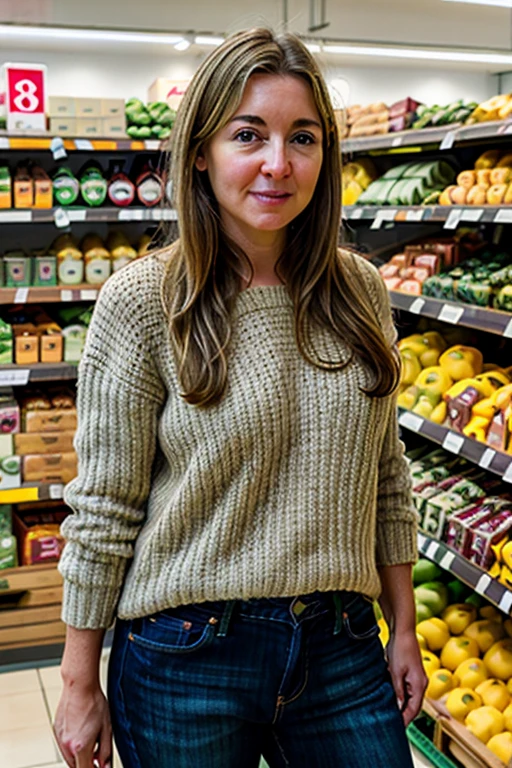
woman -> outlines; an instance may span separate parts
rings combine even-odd
[[[182,237],[161,254],[149,255],[112,277],[100,293],[79,375],[78,478],[67,487],[66,499],[75,512],[63,526],[68,541],[60,566],[65,582],[63,616],[69,628],[62,666],[64,688],[54,730],[69,766],[109,765],[111,752],[110,712],[97,680],[103,631],[118,617],[109,670],[109,707],[123,768],[256,768],[263,753],[270,766],[411,766],[404,727],[419,711],[425,680],[416,639],[410,567],[416,556],[416,518],[411,504],[410,481],[398,434],[394,394],[400,375],[394,345],[396,337],[386,291],[376,270],[363,259],[337,249],[340,215],[340,147],[327,88],[311,55],[296,37],[258,29],[233,35],[201,65],[184,98],[173,133],[172,174]],[[378,595],[392,634],[385,662],[372,607]]]

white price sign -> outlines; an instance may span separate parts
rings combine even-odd
[[[81,222],[86,221],[87,211],[86,209],[70,209],[66,211],[69,219],[69,221],[76,222]]]
[[[425,212],[422,208],[417,210],[407,210],[405,220],[408,222],[418,222],[422,221]]]
[[[504,208],[497,211],[497,212],[494,218],[494,223],[512,223],[512,208],[508,209]]]
[[[503,475],[503,479],[505,482],[512,483],[512,461],[507,467],[506,471]]]
[[[421,314],[422,310],[425,305],[425,300],[421,298],[418,298],[414,300],[410,306],[408,311],[414,314]]]
[[[478,222],[482,218],[484,210],[480,208],[481,209],[465,209],[462,213],[461,217],[461,221],[470,222]]]
[[[464,443],[464,439],[462,436],[455,434],[451,432],[448,432],[443,442],[442,447],[446,450],[458,455]]]
[[[69,302],[73,301],[73,294],[72,290],[64,289],[65,290],[61,290],[61,301],[64,302]]]
[[[397,213],[397,209],[381,209],[377,211],[375,218],[371,224],[370,229],[375,230],[379,230],[384,222],[394,222]]]
[[[86,139],[75,139],[75,142],[74,140],[76,150],[89,151],[93,150],[93,145],[91,141]]]
[[[444,225],[444,229],[448,229],[451,230],[456,229],[460,221],[462,212],[460,209],[451,210]]]
[[[426,542],[426,538],[423,534],[419,533],[417,534],[418,548],[419,550],[423,551]]]
[[[29,295],[29,288],[27,287],[17,288],[14,299],[14,304],[22,304],[26,303]]]
[[[69,216],[65,210],[61,208],[56,208],[54,211],[54,221],[57,228],[66,228],[69,226],[70,222]]]
[[[509,615],[512,607],[512,591],[506,590],[503,595],[499,602],[499,608],[505,613]]]
[[[508,338],[512,338],[512,318],[508,323],[503,332],[503,336]]]
[[[440,567],[446,570],[450,570],[451,567],[455,559],[455,554],[451,552],[446,552],[443,556],[442,560],[440,562]]]
[[[58,500],[63,498],[64,485],[60,484],[51,484],[49,488],[49,493],[50,499],[54,500]]]
[[[453,324],[457,324],[460,320],[464,312],[464,307],[459,307],[448,304],[444,304],[438,316],[438,320],[446,322]]]
[[[398,136],[394,138],[391,145],[392,148],[396,148],[401,146],[403,138],[402,136]]]
[[[478,463],[481,468],[486,469],[489,467],[496,454],[496,453],[492,448],[487,448],[484,452],[479,462]]]
[[[412,431],[416,432],[420,431],[424,423],[424,419],[420,417],[415,414],[408,412],[403,412],[399,417],[399,424],[404,427]]]
[[[94,289],[84,289],[80,291],[80,296],[81,300],[88,301],[95,301],[97,298],[98,294],[98,290]]]
[[[359,220],[362,218],[364,209],[361,207],[354,207],[350,212],[349,219],[352,220]]]
[[[0,370],[0,386],[24,386],[29,383],[30,373],[30,369],[19,369]]]
[[[457,132],[451,129],[445,136],[442,141],[440,145],[440,150],[448,150],[452,148],[454,143],[455,143]]]
[[[426,556],[430,559],[434,559],[434,557],[438,551],[439,549],[439,545],[437,542],[431,541],[426,551]]]
[[[6,150],[10,149],[10,142],[8,138],[6,137],[0,137],[0,150]]]
[[[486,590],[491,583],[492,579],[488,574],[483,574],[480,578],[478,582],[475,587],[475,591],[479,594],[484,595]]]

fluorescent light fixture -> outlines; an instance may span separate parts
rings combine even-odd
[[[312,53],[319,53],[321,52],[321,48],[319,44],[312,44],[306,43],[306,48]]]
[[[216,46],[220,45],[224,42],[224,38],[220,37],[208,36],[195,36],[195,43],[198,45],[202,45],[209,46],[207,45]]]
[[[174,45],[174,48],[179,51],[183,51],[187,50],[190,47],[191,43],[186,39],[181,40],[181,41]]]
[[[483,52],[417,49],[371,46],[373,47],[351,45],[325,44],[322,48],[324,53],[331,54],[394,58],[396,59],[433,60],[462,63],[476,63],[506,65],[512,65],[512,54]]]
[[[54,27],[45,27],[5,25],[0,25],[0,38],[6,38],[60,40],[78,40],[94,42],[110,42],[175,45],[184,39],[179,35],[148,33],[139,33],[109,30]]]
[[[461,2],[478,5],[496,6],[501,7],[508,8],[512,8],[512,0],[445,0],[445,2]]]

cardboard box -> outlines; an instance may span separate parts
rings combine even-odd
[[[147,103],[158,101],[167,102],[171,109],[177,110],[191,80],[181,80],[165,78],[159,78],[153,82],[148,91]]]
[[[99,137],[102,135],[103,127],[103,122],[101,118],[95,117],[88,117],[84,118],[76,118],[76,132],[78,137]]]
[[[123,99],[106,99],[102,98],[104,99],[100,99],[101,103],[101,115],[106,118],[109,118],[122,116],[124,120],[125,112],[125,103]]]
[[[51,134],[55,136],[77,136],[76,119],[77,118],[64,115],[57,117],[51,117],[49,123],[49,129]]]
[[[72,451],[63,453],[51,454],[34,454],[23,456],[23,477],[25,482],[30,482],[34,481],[52,483],[60,483],[67,484],[76,476],[78,463],[76,453]]]
[[[43,169],[39,167],[34,167],[33,172],[34,198],[34,208],[41,209],[48,209],[53,207],[53,188],[51,179]]]
[[[13,325],[14,341],[15,362],[22,365],[39,363],[39,338],[35,330],[35,327],[30,324]]]
[[[42,363],[58,362],[62,362],[63,356],[63,336],[58,333],[54,333],[50,334],[40,335],[40,359]]]
[[[66,409],[56,409],[27,411],[22,414],[22,420],[24,431],[31,433],[44,432],[67,431],[71,430],[76,431],[77,427],[77,413],[75,408],[70,408]]]
[[[102,108],[101,99],[97,98],[75,98],[75,115],[77,118],[86,117],[90,118],[95,117],[102,117]]]
[[[126,120],[124,114],[108,118],[103,118],[103,128],[102,132],[104,136],[122,137],[126,137]]]
[[[14,436],[14,450],[10,452],[22,456],[33,454],[66,453],[74,451],[74,443],[75,431],[69,430],[67,431],[32,433],[19,433]],[[11,436],[2,436],[12,438]]]
[[[0,434],[0,459],[11,456],[15,453],[14,447],[13,434]]]
[[[50,118],[73,117],[75,116],[75,105],[76,99],[73,97],[49,96],[48,113]]]
[[[14,177],[14,208],[32,208],[34,195],[33,181],[26,171],[19,169]]]

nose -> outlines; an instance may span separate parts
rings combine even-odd
[[[277,139],[267,144],[265,148],[265,152],[261,168],[262,173],[268,177],[278,179],[285,178],[291,174],[291,164],[288,155],[288,149],[286,143],[281,140]]]

